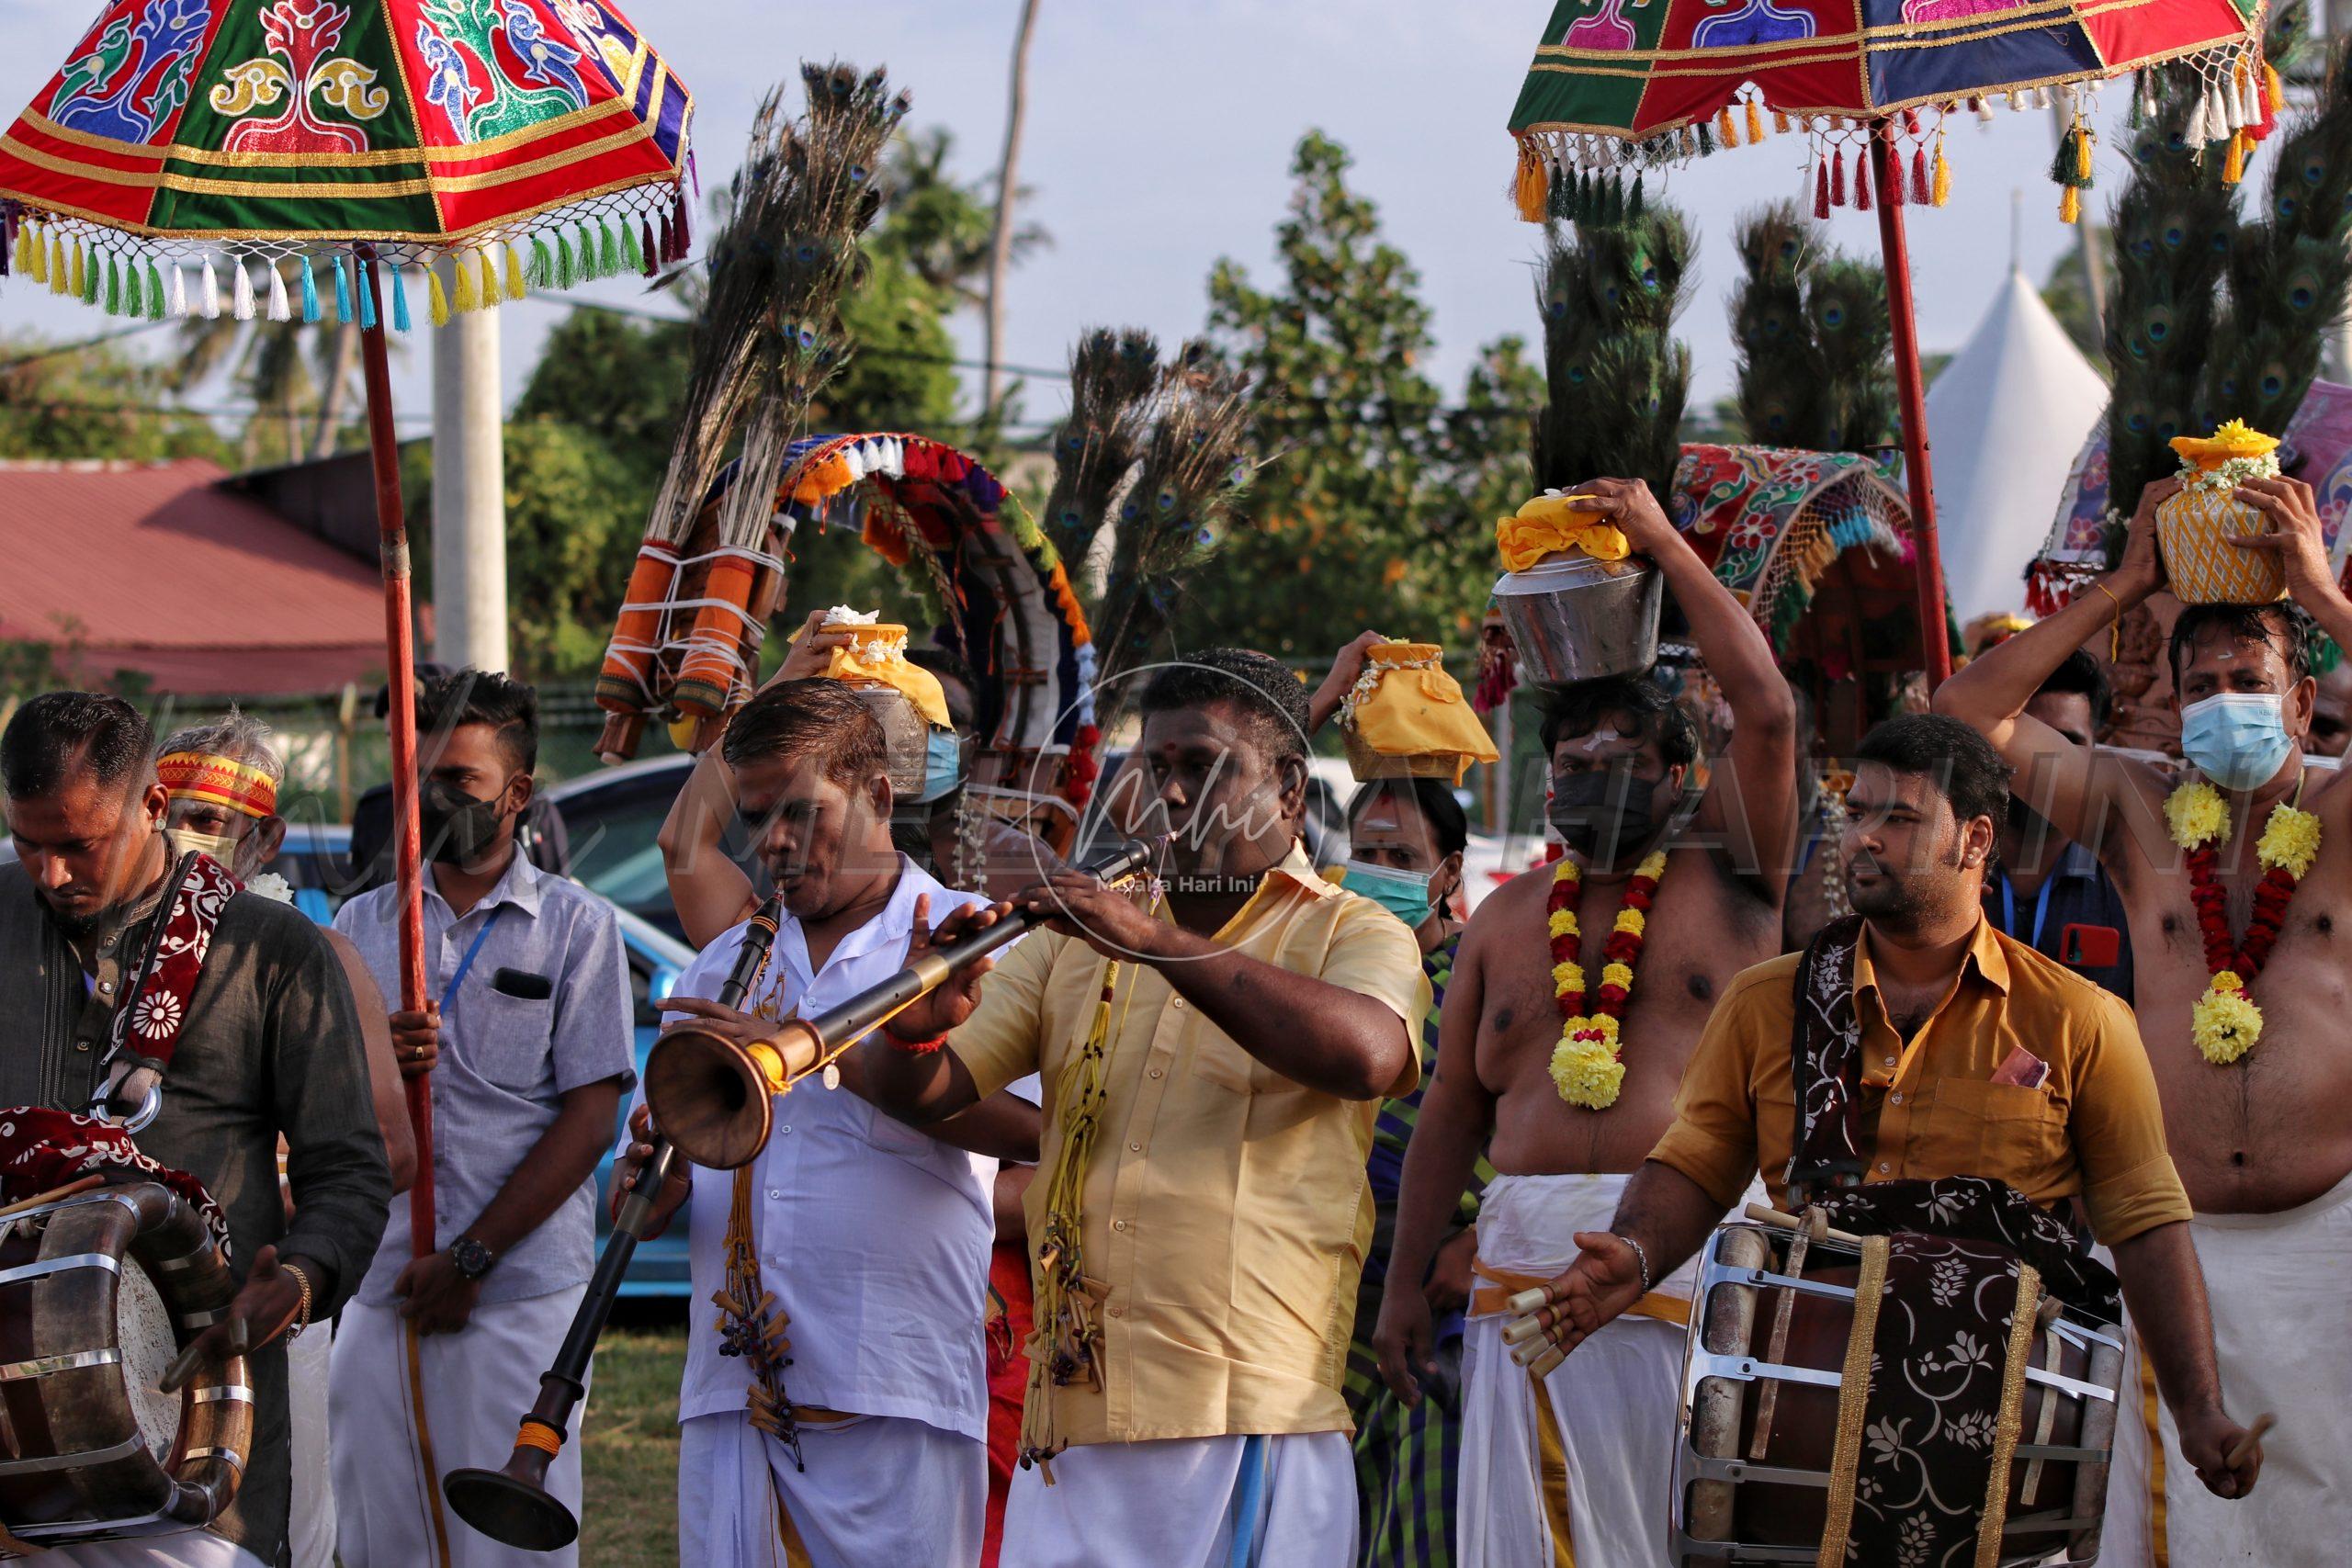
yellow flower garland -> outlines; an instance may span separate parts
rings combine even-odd
[[[1550,1058],[1548,1071],[1558,1093],[1565,1101],[1590,1110],[1604,1110],[1616,1103],[1625,1071],[1620,1058],[1622,1030],[1618,1018],[1583,1006],[1588,979],[1583,965],[1572,957],[1553,964],[1555,996],[1565,1010],[1572,1006],[1578,1010],[1564,1018],[1562,1035]],[[1572,948],[1581,932],[1573,906],[1550,910],[1546,931],[1556,950],[1564,938]],[[1643,909],[1628,907],[1617,911],[1611,931],[1640,940],[1645,936],[1646,920]],[[1668,854],[1661,850],[1646,857],[1635,868],[1632,883],[1657,886],[1668,864]],[[1612,960],[1602,967],[1601,985],[1631,991],[1635,973],[1629,964]],[[1579,885],[1582,873],[1572,860],[1563,858],[1554,874],[1554,889]]]
[[[2234,967],[2225,966],[2212,976],[2207,990],[2191,1008],[2191,1039],[2204,1060],[2221,1066],[2239,1060],[2259,1042],[2264,1018]],[[2256,845],[2256,859],[2266,874],[2281,870],[2297,884],[2314,863],[2322,840],[2319,817],[2284,802],[2274,807]],[[2177,846],[2191,853],[2227,837],[2231,828],[2227,798],[2211,784],[2198,779],[2176,788],[2163,803],[2169,835]]]

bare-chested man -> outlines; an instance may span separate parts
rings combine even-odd
[[[1940,689],[1936,706],[1983,730],[2018,772],[2018,788],[2058,830],[2098,853],[2124,903],[2136,960],[2136,1010],[2161,1094],[2167,1141],[2197,1214],[2192,1232],[2210,1288],[2222,1376],[2234,1402],[2279,1416],[2268,1450],[2276,1483],[2263,1509],[2219,1507],[2195,1483],[2167,1414],[2153,1467],[2143,1428],[2126,1423],[2111,1487],[2106,1562],[2309,1563],[2339,1559],[2352,1535],[2352,1491],[2340,1483],[2352,1440],[2352,1358],[2335,1330],[2352,1285],[2352,954],[2336,931],[2352,883],[2352,784],[2302,766],[2316,694],[2302,646],[2308,614],[2338,642],[2352,645],[2352,609],[2330,570],[2311,489],[2292,479],[2259,479],[2236,493],[2268,516],[2270,531],[2241,542],[2281,560],[2293,605],[2185,607],[2169,647],[2189,769],[2178,773],[2070,742],[2023,711],[2031,694],[2066,656],[2166,584],[2153,515],[2177,481],[2151,485],[2132,520],[2121,566],[2061,612],[1991,650]],[[2193,1019],[2211,976],[2189,869],[2163,822],[2166,797],[2201,779],[2221,790],[2228,822],[2212,846],[2231,950],[2244,951],[2266,870],[2258,847],[2277,808],[2298,806],[2318,818],[2318,851],[2286,907],[2275,948],[2245,986],[2262,1020],[2250,1050],[2225,1064],[2206,1059]]]
[[[1717,996],[1738,971],[1780,953],[1781,900],[1794,838],[1794,704],[1762,631],[1674,529],[1644,483],[1600,479],[1582,490],[1661,570],[1734,716],[1733,737],[1687,827],[1676,820],[1698,759],[1694,721],[1647,680],[1586,682],[1558,692],[1544,732],[1553,773],[1552,818],[1582,869],[1581,882],[1562,885],[1572,900],[1592,1012],[1601,1007],[1605,953],[1638,867],[1656,850],[1667,859],[1648,915],[1620,1040],[1623,1077],[1612,1102],[1595,1110],[1566,1102],[1551,1070],[1564,1027],[1550,939],[1554,868],[1525,873],[1483,902],[1464,935],[1441,1022],[1440,1060],[1407,1154],[1391,1275],[1418,1280],[1440,1241],[1482,1145],[1499,1177],[1486,1188],[1476,1233],[1481,1289],[1468,1330],[1457,1562],[1466,1568],[1511,1568],[1555,1559],[1548,1543],[1566,1529],[1577,1563],[1610,1568],[1665,1562],[1668,1527],[1659,1488],[1674,1428],[1689,1282],[1679,1276],[1595,1341],[1602,1354],[1577,1358],[1538,1385],[1511,1363],[1499,1340],[1501,1298],[1557,1273],[1576,1256],[1575,1233],[1605,1226],[1625,1181],[1668,1123],[1675,1088]],[[1420,1292],[1387,1292],[1374,1338],[1386,1379],[1408,1401],[1429,1363],[1430,1314]],[[1536,1422],[1557,1427],[1569,1475],[1566,1495],[1537,1495]]]

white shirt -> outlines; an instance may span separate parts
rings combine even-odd
[[[983,1327],[993,1225],[991,1190],[997,1163],[940,1143],[878,1111],[845,1089],[827,1090],[813,1077],[775,1100],[771,1140],[753,1164],[753,1222],[763,1284],[789,1315],[790,1364],[783,1378],[791,1403],[851,1414],[909,1417],[984,1441],[987,1403]],[[929,895],[931,921],[984,897],[950,891],[901,855],[899,880],[884,911],[839,942],[820,973],[811,974],[803,930],[786,915],[752,1010],[775,1016],[818,1014],[890,977],[904,966],[917,896]],[[695,1320],[682,1384],[680,1419],[744,1409],[748,1380],[742,1360],[720,1356],[710,1297],[724,1282],[723,1246],[736,1173],[695,1168],[687,1216]],[[715,998],[734,962],[744,927],[719,936],[684,973],[672,994]]]

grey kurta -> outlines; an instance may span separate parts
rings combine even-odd
[[[319,930],[295,908],[241,892],[223,908],[167,1077],[162,1114],[138,1139],[142,1153],[199,1179],[228,1214],[234,1270],[241,1278],[263,1245],[316,1261],[324,1276],[314,1280],[313,1322],[327,1319],[357,1284],[385,1225],[392,1190],[374,1112],[354,1001],[340,964]],[[92,987],[20,863],[0,867],[0,1102],[82,1111],[94,1093],[115,1004],[160,912],[161,896],[102,953]],[[286,1532],[290,1478],[284,1348],[274,1343],[250,1359],[257,1407],[253,1455],[235,1505],[212,1528],[269,1563]],[[279,1192],[276,1145],[284,1134],[296,1213],[288,1224]]]

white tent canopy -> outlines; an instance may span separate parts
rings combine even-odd
[[[1931,385],[1926,400],[1942,562],[1952,610],[1962,623],[1984,613],[2021,611],[2024,604],[2023,571],[2044,542],[2072,462],[2105,411],[2109,390],[2020,270],[2013,267],[1975,331]]]

